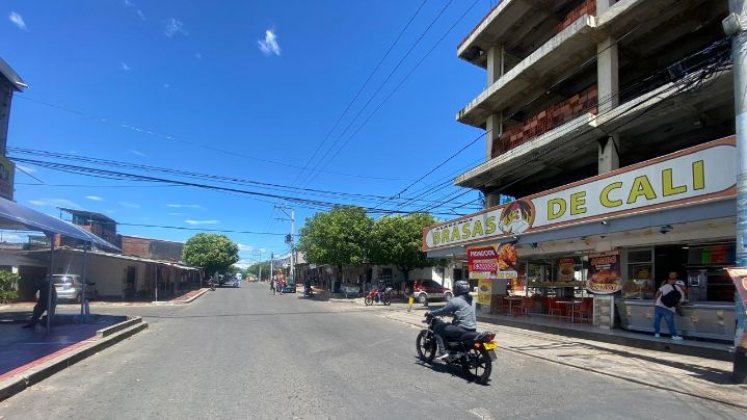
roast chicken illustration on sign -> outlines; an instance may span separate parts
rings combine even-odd
[[[507,205],[503,210],[500,216],[500,229],[505,234],[515,234],[524,232],[531,228],[535,218],[535,211],[531,202],[520,200]]]

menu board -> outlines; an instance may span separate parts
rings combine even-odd
[[[483,305],[489,306],[491,302],[492,288],[493,279],[478,279],[478,304]]]
[[[616,251],[610,253],[591,255],[589,259],[589,278],[587,282],[587,290],[592,293],[603,294],[610,294],[618,292],[621,288],[622,280],[620,276],[620,264],[619,253]]]

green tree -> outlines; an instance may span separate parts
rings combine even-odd
[[[217,271],[222,272],[227,270],[235,263],[239,261],[238,250],[238,245],[224,235],[209,233],[201,233],[194,236],[187,241],[183,250],[183,259],[187,264],[203,268],[207,276],[211,275]]]
[[[367,258],[369,242],[369,237],[374,221],[366,214],[365,210],[359,207],[337,207],[330,211],[317,213],[311,218],[307,218],[304,226],[299,230],[300,238],[298,248],[304,255],[308,262],[314,264],[329,264],[337,266],[340,275],[344,265],[359,264],[364,263]]]
[[[246,273],[255,276],[260,280],[265,279],[269,279],[270,264],[268,260],[267,262],[262,262],[253,264],[247,268]],[[260,271],[259,269],[261,265],[261,271],[262,279],[259,278]]]
[[[10,271],[4,270],[0,270],[0,303],[6,303],[15,299],[19,296],[15,289],[22,278],[16,273]]]
[[[423,229],[436,223],[435,219],[428,213],[416,213],[405,216],[395,215],[382,217],[376,221],[371,234],[370,258],[372,262],[379,264],[390,264],[396,266],[402,273],[406,281],[409,277],[409,271],[415,269],[438,265],[440,261],[428,259],[422,249],[422,235]]]

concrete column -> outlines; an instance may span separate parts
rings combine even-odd
[[[597,45],[597,71],[598,93],[598,114],[602,114],[617,106],[619,102],[619,82],[618,73],[619,69],[618,56],[618,46],[613,38],[608,37]]]
[[[614,5],[617,0],[596,0],[596,15],[599,16],[601,15]]]
[[[499,205],[500,201],[500,196],[499,194],[491,193],[485,193],[485,208],[490,208]]]
[[[487,54],[487,86],[491,85],[501,77],[504,73],[504,58],[503,47],[499,44],[488,49]]]
[[[491,160],[492,156],[494,140],[495,140],[501,137],[503,129],[502,118],[501,112],[496,114],[492,114],[487,118],[486,123],[486,160]]]
[[[598,151],[598,173],[601,174],[619,168],[619,135],[615,134],[612,134],[607,137],[599,140]]]

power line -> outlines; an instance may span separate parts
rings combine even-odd
[[[323,139],[317,146],[311,156],[307,161],[302,170],[297,175],[292,183],[294,186],[303,175],[307,167],[315,158],[322,147],[330,137],[339,124],[366,87],[386,59],[397,44],[403,35],[418,15],[428,0],[423,0],[419,7],[418,7],[394,40],[385,53],[368,76],[357,92],[347,105],[343,111],[339,116],[331,128]]]
[[[379,104],[347,139],[343,143],[336,151],[321,167],[323,169],[327,167],[347,145],[367,124],[373,117],[401,87],[426,59],[448,35],[466,16],[472,8],[478,4],[479,0],[475,0],[459,17],[424,55],[400,81],[394,88]],[[342,136],[338,140],[342,140]],[[312,178],[307,184],[311,182]]]
[[[124,129],[135,132],[139,134],[177,142],[212,151],[233,157],[239,157],[275,165],[296,169],[304,169],[300,166],[285,162],[272,160],[249,155],[239,152],[206,145],[186,140],[169,135],[138,127],[130,124],[120,123],[107,118],[49,102],[40,100],[25,95],[21,95],[16,97],[18,98],[39,105],[46,106],[58,110],[96,121],[103,124],[112,124]],[[324,171],[328,174],[359,179],[366,179],[384,181],[404,181],[400,178],[394,178],[371,176],[367,176],[345,173],[334,171]],[[309,171],[319,171],[316,169],[309,169]]]
[[[330,153],[343,138],[347,132],[381,91],[395,73],[400,67],[406,59],[419,44],[434,25],[440,18],[449,6],[452,4],[453,0],[449,0],[440,10],[438,13],[400,59],[394,67],[361,108],[332,144],[325,152],[320,160],[321,164],[326,167],[325,161]],[[310,177],[303,185],[308,185],[314,177]],[[319,167],[320,165],[315,166]]]

